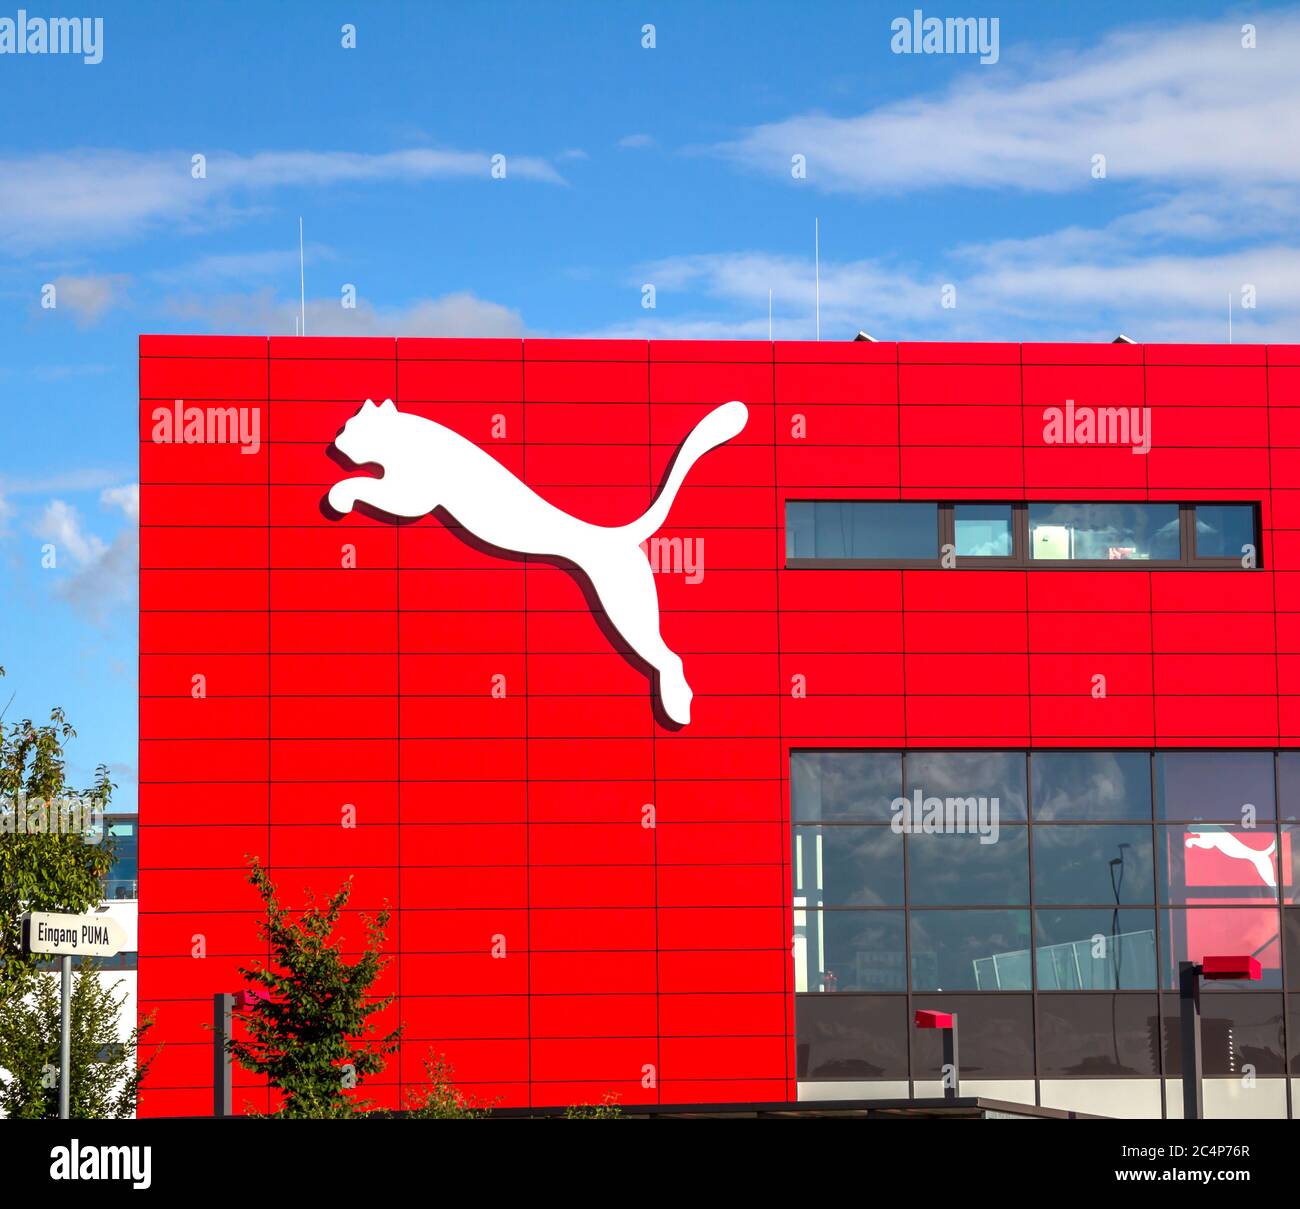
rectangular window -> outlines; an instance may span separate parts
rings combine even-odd
[[[1030,969],[1030,918],[1028,910],[920,910],[909,912],[912,985],[914,991],[986,991],[1029,990],[1032,984]]]
[[[1254,506],[1247,504],[1228,505],[1197,505],[1194,510],[1194,554],[1197,559],[1242,559],[1248,551],[1257,549]]]
[[[1029,503],[1030,550],[1033,560],[1106,561],[1178,561],[1181,557],[1180,512],[1177,504],[1067,504]]]
[[[1254,503],[994,502],[936,502],[833,500],[793,500],[785,504],[787,567],[846,567],[1060,569],[1081,565],[1098,568],[1148,567],[1247,570],[1259,568],[1258,506]]]
[[[1035,752],[1031,758],[1035,821],[1103,821],[1152,820],[1151,758],[1147,753]]]
[[[789,501],[786,506],[786,546],[788,559],[930,561],[938,558],[938,505],[933,503],[859,501]]]
[[[1013,535],[1013,507],[1008,504],[959,504],[954,506],[954,551],[957,557],[975,557],[984,558],[1012,556],[1014,548]]]
[[[1038,989],[1056,991],[1134,989],[1154,989],[1157,984],[1157,956],[1154,911],[1088,909],[1036,910],[1037,948],[1036,953]]]

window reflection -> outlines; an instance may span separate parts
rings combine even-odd
[[[1195,908],[1171,908],[1159,912],[1158,921],[1161,984],[1165,990],[1177,990],[1180,961],[1200,962],[1208,955],[1247,954],[1256,957],[1262,965],[1262,980],[1248,983],[1230,980],[1205,982],[1202,990],[1211,994],[1281,988],[1281,952],[1278,909],[1270,907],[1199,907]]]
[[[1242,1077],[1248,1065],[1256,1076],[1276,1076],[1284,1073],[1284,1048],[1282,996],[1257,994],[1234,996],[1202,996],[1201,1015],[1202,1066],[1205,1077]],[[1181,1021],[1176,1001],[1165,1000],[1163,1021],[1165,1070],[1166,1077],[1181,1077]]]
[[[1034,894],[1036,903],[1065,904],[1153,903],[1154,899],[1154,879],[1151,826],[1097,825],[1053,825],[1034,828]]]
[[[903,838],[888,827],[837,826],[821,827],[799,825],[793,828],[793,873],[796,904],[810,906],[901,906],[903,902]]]
[[[1181,752],[1156,754],[1156,817],[1173,820],[1213,820],[1243,823],[1252,819],[1271,820],[1275,817],[1274,792],[1274,761],[1272,752]]]
[[[1178,560],[1181,554],[1179,508],[1177,504],[1074,504],[1030,503],[1029,510],[1031,557],[1036,560]]]
[[[1037,948],[1036,952],[1038,989],[1052,991],[1130,989],[1154,989],[1157,985],[1155,922],[1154,911],[1087,909],[1036,911]]]
[[[1158,888],[1160,902],[1191,905],[1218,905],[1278,898],[1278,841],[1275,827],[1251,829],[1213,824],[1160,824],[1156,829]]]
[[[999,827],[995,842],[986,844],[978,834],[913,834],[908,837],[908,891],[910,904],[920,906],[973,905],[1020,905],[1028,903],[1028,853],[1027,828],[1021,826]]]
[[[906,761],[906,796],[911,798],[918,789],[924,797],[998,799],[999,817],[1002,822],[1024,821],[1026,817],[1026,758],[1024,753],[986,752],[961,752],[957,753],[908,753]]]
[[[794,948],[796,972],[796,991],[823,992],[850,991],[902,991],[906,989],[904,932],[903,912],[899,911],[809,910],[796,909],[794,913]]]
[[[1007,1078],[1032,1077],[1034,1068],[1032,998],[1027,995],[970,995],[931,994],[912,998],[915,1008],[957,1013],[958,1019],[961,1074],[963,1078]],[[913,1079],[939,1080],[942,1061],[942,1036],[939,1030],[913,1030],[911,1034]]]
[[[899,753],[839,752],[794,752],[791,757],[791,797],[793,818],[797,821],[859,821],[888,822],[892,816],[891,804],[901,793],[902,761]]]
[[[788,558],[918,559],[935,559],[938,551],[938,505],[933,503],[876,501],[790,501],[786,503],[786,550]]]
[[[1242,558],[1246,548],[1255,545],[1255,510],[1252,504],[1236,505],[1196,505],[1195,510],[1195,552],[1198,558]]]
[[[803,999],[796,1017],[797,1070],[799,1079],[906,1079],[908,1075],[908,1033],[907,1000],[902,997],[845,994]]]
[[[1012,510],[1010,505],[967,504],[955,506],[953,510],[955,554],[960,557],[1009,557],[1013,551],[1012,524]]]
[[[1027,990],[1031,988],[1028,911],[979,909],[962,911],[940,910],[913,911],[910,916],[913,988],[918,991]]]
[[[1035,821],[1080,820],[1150,820],[1152,813],[1151,759],[1148,753],[1053,753],[1033,753],[1030,761],[1033,783],[1033,808]]]
[[[1038,999],[1038,1056],[1040,1077],[1154,1077],[1159,1075],[1160,1025],[1156,996],[1091,994],[1071,995],[1047,994]]]

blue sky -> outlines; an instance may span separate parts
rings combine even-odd
[[[822,338],[847,339],[861,326],[883,339],[1107,339],[1120,330],[1146,341],[1225,340],[1230,292],[1236,341],[1300,340],[1300,8],[1192,3],[998,4],[998,62],[966,54],[893,54],[891,22],[915,7],[891,3],[314,3],[103,3],[103,62],[89,66],[73,56],[0,55],[6,119],[0,153],[0,643],[8,721],[64,704],[81,735],[69,755],[74,779],[86,782],[96,762],[113,766],[122,807],[135,804],[136,337],[143,331],[292,333],[298,298],[297,219],[305,218],[308,331],[315,333],[767,338],[769,288],[777,339],[813,336],[813,219],[821,221]],[[949,3],[924,16],[964,16],[980,9]],[[27,3],[29,15],[72,15],[75,9]],[[491,179],[490,156],[505,155],[506,179]],[[356,310],[339,306],[344,284],[356,286]],[[44,284],[56,285],[58,307],[40,307]],[[356,25],[356,49],[340,46],[344,23]],[[42,569],[43,544],[54,543],[59,565]],[[192,156],[206,156],[207,179],[192,179]],[[791,156],[806,157],[806,178],[792,178]],[[642,308],[642,285],[655,285],[655,309]],[[655,48],[642,48],[644,23],[655,24]],[[941,306],[943,285],[955,285],[956,307]],[[1254,49],[1242,47],[1245,23],[1256,26]]]

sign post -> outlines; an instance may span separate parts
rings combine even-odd
[[[59,1087],[59,1119],[64,1120],[69,1119],[70,1105],[70,1080],[71,1050],[70,1023],[71,1007],[72,959],[70,955],[65,954],[61,959],[60,1064]]]
[[[71,1014],[72,956],[106,957],[115,956],[128,941],[120,925],[105,913],[91,913],[77,915],[42,912],[28,912],[22,918],[22,952],[27,955],[57,956],[61,959],[59,1119],[69,1119],[70,1110]]]

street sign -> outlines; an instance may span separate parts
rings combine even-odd
[[[120,924],[106,913],[91,913],[76,915],[41,912],[29,912],[23,916],[22,948],[24,953],[60,956],[110,957],[115,955],[127,944],[127,938]]]

